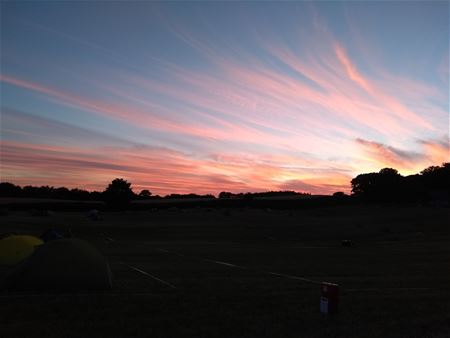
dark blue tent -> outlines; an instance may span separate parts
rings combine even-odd
[[[52,240],[61,239],[65,237],[55,229],[53,228],[47,230],[41,235],[41,239],[45,242],[47,242]]]

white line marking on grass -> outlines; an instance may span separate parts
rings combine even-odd
[[[124,265],[133,270],[140,273],[157,281],[172,288],[177,289],[175,286],[159,278],[152,275],[145,271],[133,266],[127,264],[122,262],[120,262],[118,263]]]
[[[438,290],[438,288],[354,288],[352,289],[346,289],[344,290],[350,292],[367,291],[411,291],[430,290]]]
[[[280,273],[277,272],[260,270],[253,268],[242,266],[237,265],[225,262],[202,258],[189,256],[180,253],[159,248],[152,248],[153,250],[170,254],[177,255],[177,256],[200,261],[204,261],[220,265],[229,267],[249,270],[260,273],[267,274],[278,277],[289,278],[287,279],[297,280],[314,284],[321,284],[322,282],[302,277]],[[431,290],[447,290],[440,288],[354,288],[350,289],[342,289],[347,292],[370,291],[410,291],[417,290],[417,291],[424,290],[422,291]],[[176,289],[175,286],[152,275],[140,269],[131,266],[122,262],[118,262],[118,263],[126,266],[157,281],[170,287]],[[289,248],[319,249],[323,249],[336,248],[331,246],[325,247],[326,246],[316,247],[305,247],[291,247]],[[147,247],[149,245],[141,244]],[[1,298],[4,295],[0,295]]]
[[[285,274],[276,272],[266,271],[248,267],[237,265],[231,263],[209,259],[203,258],[193,257],[187,256],[183,254],[165,249],[159,248],[152,248],[157,251],[166,253],[176,255],[180,257],[208,262],[224,266],[241,269],[250,270],[260,273],[267,274],[275,276],[280,277],[316,284],[321,284],[321,282],[302,277]],[[128,266],[136,271],[140,270],[139,269]],[[168,282],[160,281],[166,284],[170,285]],[[157,278],[147,274],[151,277],[157,280]],[[149,247],[145,243],[144,246]],[[145,275],[147,273],[144,271]],[[141,272],[143,271],[138,271]]]
[[[103,292],[46,292],[38,293],[22,292],[2,294],[1,293],[0,298],[16,298],[27,297],[25,298],[34,297],[49,297],[53,296],[57,297],[64,296],[72,296],[76,297],[83,296],[131,296],[129,295],[138,296],[155,296],[159,297],[158,293],[142,292],[112,292],[107,291]]]
[[[321,284],[321,282],[301,277],[285,274],[275,272],[267,271],[261,271],[261,272],[279,277],[282,277],[295,280],[299,280],[315,284]]]
[[[231,263],[209,259],[204,258],[188,257],[184,256],[182,257],[190,258],[196,260],[201,260],[207,262],[229,267],[248,270],[254,271],[260,273],[267,274],[275,276],[280,277],[306,282],[316,284],[321,284],[321,282],[302,277],[285,274],[274,272],[261,270],[253,268],[237,265]],[[175,252],[163,249],[157,249],[160,251],[181,256],[183,256],[182,255]]]
[[[212,260],[208,259],[202,259],[205,261],[210,262],[221,265],[232,267],[238,268],[242,268],[245,269],[245,267],[240,266],[233,264],[225,262]]]

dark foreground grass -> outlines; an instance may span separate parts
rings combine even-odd
[[[278,211],[245,209],[231,211],[199,209],[150,212],[109,213],[99,222],[88,221],[82,213],[56,213],[50,217],[33,217],[18,212],[2,218],[2,231],[18,230],[37,234],[50,225],[72,229],[73,234],[92,242],[108,257],[115,278],[112,292],[44,295],[0,293],[0,337],[450,337],[450,233],[448,228],[449,210],[440,208],[406,207],[342,207],[299,211]],[[317,284],[271,275],[267,272],[303,277],[316,281],[337,282],[341,289],[340,314],[325,317],[319,313],[319,288]],[[132,270],[129,266],[138,268],[173,285],[175,289]],[[341,239],[352,239],[356,246],[349,248],[341,248]],[[213,261],[234,264],[238,267],[219,264]]]

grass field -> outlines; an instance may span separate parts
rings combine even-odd
[[[450,337],[450,233],[448,208],[370,206],[348,206],[292,211],[249,209],[226,210],[201,208],[105,213],[101,221],[90,221],[80,212],[56,212],[50,217],[38,217],[17,211],[1,217],[1,232],[13,231],[37,234],[51,226],[72,230],[74,236],[88,240],[109,258],[114,278],[114,290],[105,293],[55,294],[22,294],[0,293],[0,337]],[[339,283],[341,295],[339,313],[331,317],[319,313],[319,284],[292,278],[296,276],[319,282],[324,281]],[[355,245],[347,248],[340,245],[342,239],[351,239]],[[132,268],[142,270],[152,276],[146,275]]]

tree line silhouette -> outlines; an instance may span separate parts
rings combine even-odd
[[[63,187],[56,188],[49,186],[43,186],[39,187],[31,186],[27,186],[21,187],[8,182],[0,183],[0,197],[13,197],[42,198],[91,201],[107,200],[116,200],[120,201],[133,200],[168,199],[215,199],[215,195],[209,194],[201,195],[192,193],[186,194],[170,194],[162,197],[158,195],[154,195],[147,189],[141,190],[139,194],[134,193],[129,182],[121,178],[117,178],[111,182],[103,192],[94,191],[90,192],[89,191],[76,188],[70,189]],[[246,199],[266,197],[312,196],[311,194],[292,191],[277,191],[237,193],[224,192],[219,193],[218,198],[223,199],[238,199],[242,198]]]
[[[354,198],[362,201],[373,202],[424,202],[432,200],[443,200],[448,202],[450,187],[450,163],[444,163],[440,166],[431,166],[414,175],[402,176],[396,169],[388,168],[382,169],[378,172],[360,174],[351,180],[352,196],[340,192],[333,193],[333,198],[338,199]],[[58,188],[47,186],[36,187],[30,185],[22,187],[8,182],[0,182],[0,197],[42,198],[87,201],[104,201],[115,208],[123,207],[129,204],[132,200],[171,199],[216,199],[214,195],[208,194],[204,195],[192,194],[170,194],[163,197],[157,195],[153,196],[149,190],[145,189],[138,194],[134,193],[131,187],[131,183],[118,177],[112,181],[103,192],[85,190],[76,188],[70,189],[63,187]],[[311,194],[292,191],[274,191],[250,193],[234,193],[223,191],[218,195],[218,199],[251,199],[265,197],[310,197]]]
[[[420,173],[406,176],[399,174],[397,170],[390,168],[381,169],[378,173],[371,173],[361,174],[351,180],[352,194],[364,201],[387,202],[400,202],[398,201],[413,202],[415,201],[422,202],[433,200],[448,200],[450,188],[450,163],[443,163],[442,166],[431,166],[421,171]]]
[[[65,187],[41,186],[40,187],[28,185],[23,187],[7,182],[0,182],[0,197],[44,198],[53,199],[88,201],[118,201],[116,203],[125,203],[129,200],[169,199],[206,199],[215,198],[213,194],[200,195],[192,193],[188,194],[170,194],[162,197],[158,195],[154,195],[147,189],[141,190],[139,194],[134,193],[131,187],[131,183],[121,178],[116,178],[109,184],[103,192],[95,191],[89,191],[77,188],[69,189]]]
[[[257,192],[253,193],[249,192],[245,193],[234,193],[223,191],[217,196],[221,199],[234,199],[232,198],[240,199],[238,198],[247,199],[257,198],[272,197],[294,197],[311,196],[311,193],[306,193],[291,191],[277,191]]]

